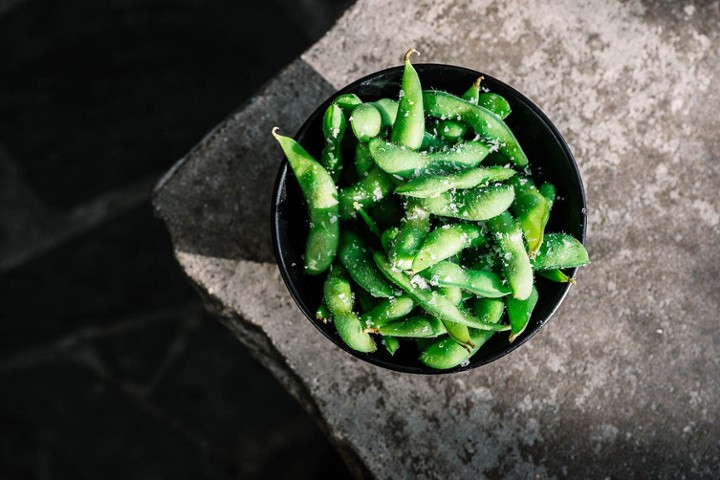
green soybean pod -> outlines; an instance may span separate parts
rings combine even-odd
[[[380,133],[382,125],[382,117],[377,108],[367,103],[363,103],[355,107],[350,118],[350,123],[355,137],[361,142],[366,142],[371,138],[375,137]]]
[[[474,221],[484,221],[496,216],[507,210],[512,204],[515,198],[514,188],[510,185],[501,184],[484,187],[443,192],[433,197],[419,199],[419,205],[430,213],[439,216]]]
[[[336,256],[340,237],[339,222],[338,192],[332,177],[308,152],[293,139],[276,133],[279,128],[275,127],[272,132],[287,157],[289,165],[298,181],[308,206],[310,225],[306,246],[304,263],[306,274],[315,275],[325,272],[329,268]]]
[[[389,323],[376,328],[365,330],[371,333],[378,333],[385,336],[386,335],[399,338],[435,338],[448,332],[442,322],[436,318],[424,315],[410,317],[410,318]]]
[[[355,282],[362,288],[375,297],[392,297],[394,293],[392,285],[386,280],[384,276],[378,269],[372,257],[371,250],[364,243],[361,237],[356,233],[351,230],[345,230],[342,234],[340,243],[339,258],[346,270]]]
[[[505,308],[505,304],[503,300],[499,298],[477,298],[474,302],[473,307],[476,317],[485,322],[490,323],[498,323],[502,318]]]
[[[421,271],[458,253],[467,248],[480,246],[485,242],[483,229],[480,226],[472,224],[451,224],[437,228],[431,232],[417,253],[412,263],[412,271],[416,273]]]
[[[388,336],[382,337],[382,342],[384,346],[390,355],[393,356],[400,347],[400,343],[397,338]]]
[[[411,149],[415,150],[421,147],[425,129],[425,116],[423,106],[423,93],[419,77],[415,69],[410,62],[410,58],[413,53],[419,53],[414,49],[409,49],[404,56],[404,70],[402,79],[401,94],[397,116],[392,129],[391,138],[393,142]]]
[[[368,171],[373,167],[374,163],[369,151],[368,144],[366,143],[358,142],[355,152],[355,166],[356,172],[359,178],[362,178],[367,175]]]
[[[576,239],[568,234],[558,233],[550,233],[545,235],[545,239],[533,261],[533,267],[537,270],[548,270],[579,267],[589,264],[590,260],[587,252],[584,246]]]
[[[353,296],[350,284],[340,264],[335,264],[326,278],[323,289],[325,303],[332,314],[335,326],[340,337],[351,349],[362,352],[373,352],[377,349],[374,340],[364,330],[359,318],[353,312]]]
[[[376,252],[373,257],[381,271],[389,280],[402,289],[423,309],[429,314],[438,318],[445,324],[449,334],[453,337],[453,331],[450,324],[455,324],[480,329],[498,331],[508,330],[509,326],[484,323],[457,306],[447,298],[436,291],[419,287],[402,272],[394,270],[384,255],[380,252]],[[466,342],[461,341],[464,345],[469,346]]]
[[[423,94],[426,115],[443,119],[454,119],[466,123],[481,137],[491,144],[496,145],[501,153],[516,165],[520,167],[528,166],[528,160],[513,133],[501,118],[487,109],[478,105],[474,105],[460,98],[445,92],[426,90]]]
[[[321,164],[330,174],[333,180],[337,182],[343,165],[342,152],[342,143],[346,128],[346,120],[342,109],[336,104],[331,104],[326,111],[323,120],[323,131],[326,142],[321,155]]]
[[[529,320],[538,300],[538,290],[533,286],[529,297],[523,300],[515,299],[517,298],[507,297],[506,302],[508,315],[511,327],[509,341],[512,342],[525,330],[529,322]]]
[[[470,341],[475,345],[469,352],[450,338],[443,339],[429,346],[422,351],[419,358],[422,363],[432,368],[441,369],[448,369],[453,368],[466,362],[492,337],[495,332],[489,331],[470,329]]]
[[[543,241],[545,226],[549,218],[549,214],[550,208],[545,198],[529,179],[515,177],[511,181],[515,188],[516,195],[510,209],[515,216],[519,223],[526,241],[530,257],[534,257]]]
[[[381,116],[381,128],[392,127],[396,120],[399,106],[398,102],[387,98],[383,98],[373,102],[368,102],[377,109]]]
[[[430,281],[431,284],[436,284],[443,287],[456,287],[471,292],[477,296],[494,298],[503,297],[513,292],[510,287],[503,284],[503,280],[497,275],[491,272],[486,271],[468,270],[456,264],[445,261],[436,264],[428,268],[422,272],[422,276]]]
[[[409,202],[406,216],[398,232],[390,246],[389,255],[394,266],[402,270],[407,270],[411,268],[413,260],[417,252],[423,244],[427,236],[430,229],[430,215],[423,209],[412,202]]]
[[[499,116],[501,119],[505,119],[512,112],[510,105],[506,99],[498,94],[490,92],[479,93],[477,105],[483,107]]]
[[[480,93],[480,84],[485,77],[481,76],[476,79],[468,90],[463,94],[462,98],[470,103],[477,105],[478,104],[478,100]]]
[[[373,167],[368,171],[367,175],[358,182],[350,186],[341,189],[339,193],[339,213],[341,218],[347,219],[355,216],[357,207],[367,208],[381,200],[388,195],[394,190],[395,186],[386,173],[377,167]]]
[[[464,137],[467,131],[467,126],[460,122],[449,120],[442,120],[436,127],[436,131],[439,137],[452,143],[459,141]]]
[[[555,282],[575,284],[576,283],[574,278],[570,277],[559,269],[553,269],[549,270],[538,270],[534,273],[539,276]]]
[[[355,94],[342,94],[335,98],[336,99],[332,102],[337,105],[345,111],[351,113],[354,108],[364,102]]]
[[[394,192],[400,195],[418,198],[426,198],[433,197],[450,190],[456,190],[473,188],[485,183],[494,182],[501,182],[514,176],[517,173],[512,169],[494,166],[487,168],[471,168],[457,173],[445,175],[429,175],[417,177],[396,188]]]
[[[462,289],[456,286],[452,285],[447,285],[439,288],[438,291],[456,305],[460,305],[463,300],[463,294]]]
[[[330,311],[325,304],[321,304],[317,309],[315,314],[315,318],[323,323],[328,323],[332,318]]]
[[[556,199],[556,191],[555,186],[549,183],[543,183],[539,188],[540,193],[541,193],[548,203],[549,211],[552,207]]]
[[[402,295],[381,300],[376,306],[361,316],[362,323],[368,328],[377,327],[406,316],[414,309],[415,303],[412,298],[406,295]]]
[[[500,253],[504,274],[510,285],[514,298],[521,300],[527,299],[531,294],[533,286],[533,270],[523,240],[522,231],[519,225],[508,211],[503,213],[487,221],[487,225],[494,237]]]
[[[396,227],[390,227],[383,232],[381,238],[381,245],[386,253],[388,255],[392,247],[392,243],[397,236],[400,230]]]

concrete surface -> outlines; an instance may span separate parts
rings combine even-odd
[[[720,98],[715,87],[720,79],[720,2],[559,1],[543,5],[533,1],[436,2],[424,0],[399,5],[381,0],[360,0],[333,30],[198,145],[157,187],[154,206],[169,228],[178,261],[211,307],[319,421],[358,474],[386,478],[716,478],[720,472],[720,350],[716,335],[720,306],[720,265],[715,254],[720,231]],[[269,237],[269,198],[281,155],[269,133],[275,123],[290,134],[333,89],[372,71],[398,64],[402,53],[411,46],[421,51],[423,61],[463,65],[493,74],[517,87],[540,105],[564,134],[576,156],[585,181],[589,211],[588,248],[594,263],[583,271],[558,314],[539,335],[512,355],[472,372],[431,378],[396,374],[359,362],[336,348],[309,325],[293,303],[274,265]]]

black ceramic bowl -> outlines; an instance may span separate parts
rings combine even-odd
[[[468,370],[493,361],[515,350],[536,334],[554,313],[568,292],[571,285],[536,279],[540,299],[526,329],[513,343],[508,343],[508,333],[495,334],[471,359],[468,364],[447,370],[433,370],[419,362],[417,350],[411,342],[404,342],[394,356],[390,356],[379,344],[377,351],[371,354],[358,353],[346,346],[338,335],[332,323],[325,325],[315,319],[314,314],[322,299],[323,274],[317,277],[304,275],[302,258],[308,229],[306,204],[299,186],[289,169],[287,161],[283,160],[276,180],[272,209],[272,233],[276,258],[282,276],[294,300],[311,323],[338,347],[363,360],[382,367],[402,372],[431,374],[450,373]],[[526,97],[508,85],[483,73],[484,79],[482,85],[506,98],[512,107],[512,112],[506,120],[529,158],[533,174],[538,184],[548,180],[557,188],[557,196],[546,231],[568,233],[584,242],[586,223],[584,189],[578,168],[571,152],[558,130],[541,110]],[[323,146],[322,121],[324,112],[337,95],[353,92],[365,101],[398,97],[403,68],[399,66],[371,74],[343,88],[318,107],[299,130],[294,138],[318,159]],[[481,73],[460,67],[437,64],[416,64],[423,88],[443,90],[461,96]]]

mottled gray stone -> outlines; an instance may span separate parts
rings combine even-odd
[[[327,36],[302,56],[329,84],[299,60],[191,152],[157,189],[155,203],[175,242],[177,259],[208,302],[319,420],[333,440],[377,478],[602,478],[607,477],[716,478],[720,470],[720,350],[716,335],[720,306],[720,266],[715,253],[720,234],[720,100],[715,87],[720,81],[720,2],[557,1],[543,6],[531,1],[434,2],[423,0],[398,5],[380,0],[364,0],[356,4]],[[274,123],[292,133],[315,105],[336,88],[362,75],[399,63],[402,52],[412,45],[422,52],[424,61],[465,65],[507,80],[537,102],[556,123],[574,150],[586,184],[589,210],[588,247],[594,263],[585,269],[555,318],[533,340],[508,357],[469,373],[435,377],[404,376],[361,363],[336,348],[306,322],[287,292],[272,261],[268,218],[271,184],[281,157],[268,132]]]

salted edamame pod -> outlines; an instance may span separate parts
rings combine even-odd
[[[439,216],[474,221],[483,221],[499,215],[510,207],[515,197],[515,191],[511,185],[500,184],[483,187],[478,187],[470,189],[454,190],[443,192],[433,197],[419,199],[419,205],[430,213]]]
[[[411,201],[408,205],[406,216],[397,234],[394,238],[390,245],[389,256],[394,266],[402,270],[411,269],[413,260],[417,252],[423,244],[427,236],[430,229],[430,217],[427,211],[426,211]]]
[[[412,271],[417,273],[460,252],[465,249],[471,247],[477,247],[485,243],[484,232],[480,226],[473,224],[450,224],[437,228],[430,233],[415,257],[412,263]]]
[[[398,112],[399,106],[398,102],[387,98],[383,98],[373,102],[368,102],[377,109],[381,116],[381,128],[392,127],[396,120]]]
[[[366,142],[371,138],[375,137],[380,133],[382,125],[382,116],[375,106],[367,103],[363,103],[355,107],[350,118],[350,123],[355,137],[361,142]]]
[[[425,117],[423,107],[423,93],[419,77],[415,69],[410,62],[410,58],[413,53],[419,53],[414,49],[409,49],[404,56],[404,69],[401,88],[401,96],[396,119],[391,132],[391,140],[398,144],[414,150],[418,149],[422,145],[425,128]]]
[[[331,104],[326,111],[323,120],[323,131],[326,142],[321,155],[321,164],[328,171],[335,182],[337,182],[343,165],[342,152],[342,142],[345,134],[346,126],[346,119],[342,109],[336,104]]]
[[[513,133],[501,118],[487,109],[478,105],[474,105],[460,98],[445,92],[426,90],[423,94],[424,105],[426,114],[435,117],[443,119],[457,119],[467,124],[479,135],[492,145],[496,145],[500,152],[517,166],[524,167],[528,164],[528,159],[518,142]]]
[[[378,333],[382,335],[387,335],[400,338],[434,338],[448,332],[441,321],[434,317],[422,315],[423,316],[414,316],[407,319],[393,322],[374,328],[367,329],[367,333]]]
[[[504,284],[502,279],[497,275],[491,272],[475,270],[468,270],[456,264],[445,261],[436,264],[428,268],[422,272],[422,276],[428,280],[432,284],[436,284],[443,287],[458,287],[481,297],[499,298],[508,295],[513,292],[510,287]]]
[[[342,94],[335,98],[336,99],[332,102],[337,105],[345,111],[351,113],[354,108],[364,102],[355,94]]]
[[[392,297],[394,293],[392,285],[387,281],[382,273],[378,269],[372,257],[371,251],[364,243],[361,236],[351,230],[346,230],[342,233],[339,254],[339,258],[346,270],[355,282],[362,288],[375,297]]]
[[[503,272],[511,287],[513,297],[520,300],[527,299],[531,294],[533,286],[533,272],[523,240],[521,228],[518,223],[508,211],[503,213],[487,221],[487,225],[494,237],[500,252]]]
[[[498,94],[490,92],[479,93],[477,105],[483,107],[499,116],[501,119],[505,119],[512,111],[509,103],[505,98]]]
[[[501,331],[508,330],[509,326],[485,323],[459,308],[450,300],[437,292],[427,288],[423,288],[402,272],[393,270],[385,256],[381,252],[376,252],[374,258],[376,263],[386,278],[402,289],[423,309],[429,314],[437,317],[445,323],[448,333],[452,334],[447,322],[485,330]]]
[[[439,122],[435,128],[438,136],[447,141],[454,143],[462,139],[465,135],[467,131],[467,126],[463,123],[451,120],[444,120]]]
[[[356,172],[359,178],[363,178],[374,165],[374,161],[370,155],[369,150],[367,143],[358,142],[355,152],[355,166]]]
[[[398,296],[381,300],[376,306],[361,316],[362,324],[369,328],[381,326],[395,320],[405,317],[412,311],[415,306],[415,302],[408,295],[400,295]]]
[[[514,186],[516,194],[513,202],[510,208],[518,221],[523,232],[524,237],[527,243],[528,253],[531,258],[535,256],[543,241],[545,227],[549,218],[550,206],[545,198],[541,193],[529,179],[516,177],[511,180]]]
[[[485,183],[494,182],[501,182],[514,176],[517,173],[512,169],[495,166],[486,168],[472,168],[456,173],[445,175],[430,175],[417,177],[396,188],[395,193],[405,196],[420,198],[426,198],[433,197],[450,190],[456,189],[456,190],[473,188]]]
[[[324,168],[301,146],[294,139],[279,134],[276,126],[272,132],[286,156],[291,169],[297,179],[307,203],[310,226],[306,244],[304,263],[306,274],[317,275],[326,271],[332,263],[337,253],[340,234],[339,229],[339,221],[338,193],[334,182],[328,171]]]
[[[375,351],[377,347],[371,336],[365,332],[360,320],[353,311],[353,295],[350,283],[340,265],[336,263],[329,273],[324,284],[323,290],[325,303],[328,307],[332,315],[334,323],[340,337],[348,346],[354,350],[367,353]]]
[[[344,219],[350,218],[355,216],[357,206],[366,208],[376,203],[392,192],[395,187],[393,183],[385,172],[376,167],[372,167],[367,173],[367,175],[358,182],[350,186],[343,188],[339,191],[339,215]]]
[[[449,149],[427,153],[417,152],[378,138],[373,138],[368,143],[370,154],[377,165],[386,172],[400,179],[405,179],[425,173],[429,170],[438,172],[463,170],[467,168],[475,167],[483,161],[490,151],[490,147],[481,142],[473,141],[466,142]]]
[[[587,251],[581,242],[569,235],[562,233],[548,233],[535,258],[533,261],[533,265],[536,270],[547,270],[568,268],[572,268],[587,265],[590,261]]]
[[[538,290],[533,286],[530,295],[525,299],[521,300],[510,297],[506,297],[507,310],[511,328],[509,341],[512,342],[524,331],[528,324],[529,320],[538,300]]]

